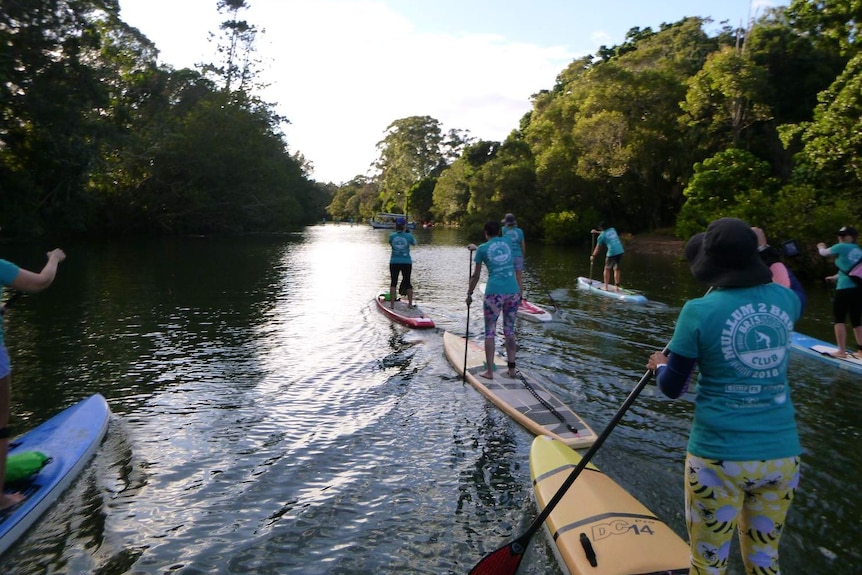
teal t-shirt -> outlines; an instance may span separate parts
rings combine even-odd
[[[523,231],[518,227],[513,225],[511,226],[505,226],[503,230],[503,236],[509,239],[511,243],[513,251],[513,255],[516,257],[523,257],[522,244],[525,238]]]
[[[610,257],[622,254],[625,252],[620,238],[614,228],[607,228],[600,233],[597,239],[597,243],[601,245],[603,244],[607,246],[607,256]]]
[[[855,263],[862,259],[862,249],[855,243],[840,242],[830,247],[829,249],[831,253],[836,255],[835,265],[842,271],[838,275],[838,280],[836,284],[836,289],[850,289],[858,287],[845,271],[849,271]]]
[[[18,266],[6,260],[0,259],[0,286],[8,286],[15,280],[20,270]],[[0,345],[4,344],[3,335],[3,322],[0,320]]]
[[[799,455],[801,450],[787,376],[793,327],[801,312],[799,298],[790,290],[778,284],[772,283],[747,288],[715,289],[706,296],[687,302],[680,313],[669,349],[676,354],[697,359],[699,372],[697,383],[694,417],[687,451],[701,457],[739,461],[775,459]]]
[[[509,240],[504,237],[495,237],[478,246],[474,259],[475,263],[484,263],[488,271],[488,278],[485,290],[485,295],[508,294],[520,293],[520,289],[515,276],[513,249]]]
[[[392,250],[391,252],[390,263],[397,264],[412,264],[410,252],[410,245],[416,245],[416,241],[412,233],[399,231],[390,233],[389,240]]]

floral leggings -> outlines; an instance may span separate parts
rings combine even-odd
[[[690,540],[692,575],[724,575],[733,535],[738,525],[741,552],[747,575],[779,575],[778,546],[787,513],[799,483],[800,469],[800,457],[761,461],[720,461],[700,458],[689,453],[686,459],[686,483],[685,488],[686,516]]]
[[[504,337],[510,337],[514,335],[514,331],[517,313],[521,298],[520,294],[486,294],[483,301],[483,309],[485,329],[485,339],[494,339],[496,332],[496,323],[502,312],[503,320]]]

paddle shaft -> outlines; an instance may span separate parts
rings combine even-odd
[[[467,364],[469,343],[469,333],[470,311],[470,303],[468,303],[467,308],[465,334],[465,343],[464,358],[462,376],[462,382],[466,383]],[[473,250],[468,250],[468,290],[472,276],[472,259]]]
[[[590,269],[589,276],[590,284],[592,287],[592,282],[594,258],[593,253],[595,250],[596,235],[591,230],[591,237],[590,260]]]
[[[513,541],[501,548],[488,554],[473,567],[469,575],[514,575],[531,539],[564,496],[566,492],[578,477],[631,406],[651,378],[652,372],[647,370],[608,424],[563,483],[555,494],[522,535]],[[662,353],[667,353],[668,349],[666,345]]]
[[[582,472],[645,387],[651,378],[652,372],[647,370],[608,424],[566,479],[555,494],[522,535],[506,545],[488,554],[471,569],[469,575],[514,575],[532,537],[541,526],[564,496],[567,491]],[[669,349],[669,344],[663,348],[662,353],[667,356]],[[705,295],[710,293],[714,289],[710,286]]]

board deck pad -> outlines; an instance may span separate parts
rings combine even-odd
[[[378,309],[388,317],[393,320],[407,326],[417,328],[432,328],[436,326],[434,322],[419,306],[410,307],[408,302],[398,298],[394,303],[394,307],[390,306],[390,302],[385,299],[385,295],[381,294],[375,298]]]
[[[447,331],[444,335],[444,347],[447,358],[459,374],[464,374],[465,345],[467,345],[467,381],[491,402],[535,435],[547,434],[572,447],[585,448],[593,444],[597,437],[594,431],[568,406],[526,372],[518,370],[518,378],[508,378],[506,360],[496,355],[494,378],[489,380],[478,375],[485,371],[485,355],[483,347]]]
[[[617,291],[612,288],[608,290],[604,290],[604,281],[595,279],[591,279],[583,277],[578,277],[578,288],[587,290],[591,293],[623,301],[635,303],[647,303],[648,299],[643,295],[635,291],[624,288]]]
[[[684,540],[628,492],[592,464],[587,464],[546,519],[544,527],[562,569],[574,575],[623,575],[644,574],[681,575],[689,573],[689,546]],[[581,460],[581,456],[570,448],[550,437],[541,436],[534,438],[530,453],[530,467],[537,506],[541,512],[553,497]],[[596,565],[591,564],[591,555]]]
[[[839,350],[837,347],[819,339],[796,332],[793,332],[791,340],[792,349],[803,353],[810,357],[815,358],[839,368],[850,371],[855,373],[862,374],[862,353],[850,354],[843,358],[839,358],[831,355]],[[852,335],[850,337],[852,341]]]

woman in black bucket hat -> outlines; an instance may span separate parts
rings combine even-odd
[[[738,531],[740,549],[747,572],[779,572],[778,547],[786,516],[798,486],[801,448],[787,376],[792,330],[801,310],[800,301],[792,291],[772,281],[772,273],[759,256],[756,234],[744,220],[726,217],[712,222],[705,232],[693,236],[684,248],[694,278],[712,287],[705,296],[686,302],[679,315],[667,354],[654,352],[646,365],[654,373],[660,390],[673,399],[685,392],[697,364],[698,372],[694,417],[688,442],[685,469],[685,507],[691,554],[691,573],[725,574],[733,532]]]

